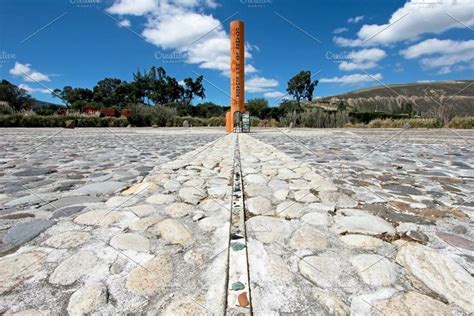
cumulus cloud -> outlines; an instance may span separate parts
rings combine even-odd
[[[357,51],[353,51],[348,54],[350,61],[344,61],[339,64],[339,69],[345,71],[361,70],[370,69],[378,66],[378,62],[382,59],[386,57],[386,54],[384,50],[376,48],[370,49],[364,49]]]
[[[31,82],[50,81],[49,76],[40,72],[36,71],[31,68],[31,64],[22,64],[16,61],[14,66],[9,72],[11,75],[20,77],[25,81]]]
[[[384,77],[379,73],[371,75],[367,74],[359,74],[345,75],[341,77],[325,78],[320,79],[319,82],[324,83],[331,83],[352,84],[377,81],[378,80],[380,80]]]
[[[245,81],[245,89],[246,91],[251,93],[262,92],[270,92],[271,88],[274,88],[278,86],[278,81],[274,79],[270,79],[262,77],[256,76]]]
[[[337,28],[333,30],[333,34],[339,34],[347,31],[350,29],[343,27],[339,27],[341,28]]]
[[[364,16],[355,16],[357,17],[350,18],[346,21],[349,23],[355,24],[361,21],[366,17]]]
[[[186,56],[185,62],[192,64],[197,64],[200,68],[220,71],[224,75],[229,75],[230,61],[229,55],[230,51],[229,36],[220,21],[210,14],[203,13],[203,8],[215,8],[218,4],[213,0],[139,0],[137,5],[135,0],[117,0],[107,11],[114,14],[127,15],[142,15],[146,17],[146,23],[142,33],[143,37],[149,42],[163,49],[176,51]],[[251,52],[256,47],[246,43],[246,59],[252,58]],[[245,68],[247,73],[257,72],[256,68],[248,63]]]
[[[157,8],[158,4],[157,0],[118,0],[110,7],[106,11],[112,14],[125,15],[133,15],[140,16],[151,12]]]
[[[457,70],[462,70],[470,68],[474,65],[474,40],[459,41],[451,40],[442,40],[434,38],[426,40],[400,51],[400,54],[407,59],[412,59],[421,58],[420,62],[423,67],[427,69],[438,69],[439,74],[445,74],[451,72],[454,68]]]
[[[286,95],[285,93],[278,91],[268,91],[270,92],[265,92],[264,95],[265,97],[270,98],[280,98]]]
[[[451,29],[460,28],[464,28],[474,26],[474,16],[472,13],[474,9],[474,3],[470,0],[443,0],[435,3],[432,7],[428,8],[422,5],[420,1],[407,1],[405,5],[394,12],[386,24],[381,24],[363,25],[357,33],[357,38],[353,39],[349,39],[335,36],[334,40],[337,45],[351,47],[377,45],[387,45],[402,41],[411,40],[417,40],[423,34],[439,34]]]
[[[20,84],[18,87],[25,90],[29,93],[31,94],[36,93],[50,94],[52,91],[48,89],[42,88],[34,88],[26,84]]]
[[[119,27],[131,27],[131,24],[130,20],[126,19],[122,20],[117,23]]]

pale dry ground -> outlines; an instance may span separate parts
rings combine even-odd
[[[229,249],[229,217],[232,193],[230,184],[236,135],[226,135],[221,129],[205,128],[179,129],[0,129],[0,228],[2,232],[0,311],[8,314],[27,310],[34,314],[64,314],[136,312],[159,314],[223,314],[225,310],[227,257]],[[418,314],[473,313],[474,266],[473,179],[472,131],[449,130],[255,129],[248,135],[239,135],[247,219],[250,292],[254,314],[391,314],[411,311]]]

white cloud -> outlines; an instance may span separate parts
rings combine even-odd
[[[265,92],[264,95],[265,97],[270,98],[280,98],[286,95],[286,94],[279,91],[268,91],[270,92]]]
[[[344,61],[339,64],[339,69],[344,71],[363,70],[373,68],[378,66],[378,62],[382,59],[386,57],[386,54],[384,50],[376,48],[370,49],[364,49],[357,51],[352,51],[348,54],[350,58],[350,61]]]
[[[130,20],[126,19],[122,20],[117,23],[119,27],[131,27],[131,24]]]
[[[15,64],[13,68],[9,71],[10,74],[16,76],[20,76],[25,81],[31,82],[50,81],[49,76],[47,75],[34,70],[31,68],[31,64],[22,64],[18,62],[15,62]]]
[[[140,0],[139,10],[136,8],[135,1],[127,0],[118,0],[108,9],[109,13],[140,15],[146,16],[147,22],[142,34],[147,41],[163,49],[174,50],[186,56],[185,62],[192,64],[197,64],[199,68],[217,70],[225,75],[229,76],[230,62],[229,55],[230,51],[229,36],[220,21],[209,14],[202,13],[202,9],[206,7],[213,8],[217,7],[215,0]],[[246,60],[250,59],[252,56],[250,51],[258,48],[246,43]],[[245,68],[248,73],[253,73],[257,71],[254,66],[247,64]]]
[[[151,12],[157,8],[158,4],[156,0],[118,0],[110,7],[106,11],[113,14],[124,15],[133,15],[140,16]]]
[[[339,27],[341,28],[337,28],[333,30],[333,34],[339,34],[347,31],[350,29],[343,27]]]
[[[245,81],[245,89],[246,91],[251,93],[260,92],[269,92],[269,90],[278,86],[278,81],[274,79],[269,79],[262,77],[256,76]]]
[[[355,47],[357,46],[386,45],[402,41],[411,40],[416,40],[423,34],[439,34],[451,29],[460,28],[464,28],[474,26],[474,2],[471,0],[445,0],[434,3],[432,7],[428,8],[422,5],[420,1],[407,1],[404,6],[395,11],[391,16],[387,23],[379,25],[375,24],[371,25],[363,25],[357,34],[357,38],[353,39],[338,37],[334,38],[335,43],[341,46]]]
[[[445,74],[451,72],[454,68],[458,70],[462,70],[473,66],[474,62],[474,40],[459,41],[451,40],[441,40],[435,38],[426,40],[400,51],[400,54],[407,59],[413,59],[423,57],[420,61],[421,65],[426,69],[438,69],[439,74]]]
[[[364,16],[357,16],[353,18],[350,18],[346,21],[349,23],[351,23],[355,24],[361,21],[366,17]]]
[[[23,89],[27,91],[27,92],[31,94],[36,93],[50,94],[52,92],[48,89],[40,88],[33,88],[30,86],[26,84],[20,84],[18,87]]]
[[[324,83],[331,83],[352,84],[367,82],[370,82],[380,80],[384,77],[379,73],[371,75],[367,74],[359,74],[345,75],[341,77],[325,78],[320,79],[319,82]]]

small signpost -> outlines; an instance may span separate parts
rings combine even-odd
[[[241,132],[245,133],[249,133],[250,131],[250,113],[248,112],[243,112],[241,116],[242,122],[242,127]]]

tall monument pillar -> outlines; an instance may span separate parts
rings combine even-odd
[[[245,49],[244,28],[244,23],[241,21],[232,21],[230,24],[230,81],[231,89],[230,112],[226,116],[226,132],[232,132],[234,125],[234,116],[236,111],[241,113],[245,111],[245,93],[244,89],[245,83],[245,76],[244,72],[245,64],[244,47]]]

